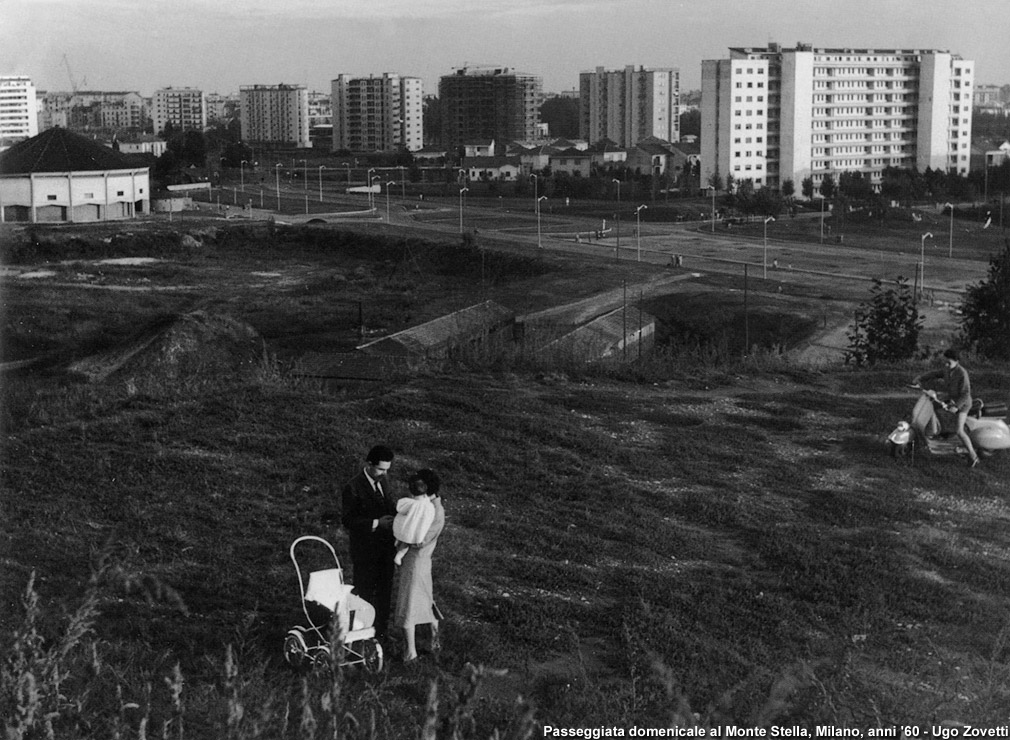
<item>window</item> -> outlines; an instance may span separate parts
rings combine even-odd
[[[117,191],[117,196],[124,196],[124,191]]]
[[[52,194],[48,195],[47,196],[47,200],[50,201],[55,201],[57,200],[57,196]]]

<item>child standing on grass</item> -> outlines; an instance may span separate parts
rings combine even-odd
[[[420,544],[424,541],[435,518],[435,509],[424,480],[413,475],[409,482],[410,496],[398,500],[396,505],[397,513],[392,524],[397,552],[394,558],[394,563],[399,566],[410,546]]]

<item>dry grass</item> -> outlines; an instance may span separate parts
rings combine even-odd
[[[700,351],[653,356],[627,367],[531,364],[528,358],[466,353],[406,383],[333,394],[292,378],[269,352],[250,377],[167,381],[137,390],[22,378],[5,384],[6,431],[0,585],[4,597],[0,712],[7,737],[315,738],[320,737],[532,737],[542,727],[816,724],[869,727],[951,720],[994,726],[1008,722],[1010,544],[1006,540],[1008,460],[994,457],[970,475],[953,460],[917,460],[914,466],[887,458],[881,441],[913,402],[899,391],[912,366],[864,371],[812,371],[771,352],[731,361]],[[299,534],[322,534],[346,557],[346,543],[334,520],[335,490],[377,439],[397,449],[397,473],[431,465],[445,477],[449,526],[436,554],[435,582],[445,621],[443,653],[408,671],[394,661],[378,677],[339,669],[302,676],[279,660],[283,635],[301,613],[286,547]],[[972,365],[974,384],[997,395],[1008,391],[1003,369]]]

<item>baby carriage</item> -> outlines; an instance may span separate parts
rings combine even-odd
[[[381,671],[383,664],[383,651],[375,636],[374,621],[375,611],[371,604],[351,592],[353,587],[344,583],[342,570],[334,548],[323,538],[312,536],[301,536],[290,545],[290,555],[298,577],[303,610],[308,626],[296,626],[289,630],[284,640],[284,658],[290,665],[300,668],[328,665],[331,661],[330,628],[334,621],[342,637],[342,654],[336,657],[340,666],[362,666],[372,674]],[[315,543],[314,549],[320,552],[320,544],[328,550],[330,558],[326,558],[326,568],[308,572],[306,581],[298,557],[301,552],[304,564],[306,556],[306,543]]]

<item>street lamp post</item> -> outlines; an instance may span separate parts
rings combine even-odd
[[[924,243],[926,238],[933,238],[932,232],[927,232],[921,236],[920,261],[920,297],[924,291]]]
[[[537,201],[536,208],[537,219],[538,233],[538,248],[543,248],[542,240],[541,223],[541,214],[540,201],[547,200],[547,196],[540,196]]]
[[[320,165],[318,169],[319,179],[319,201],[321,204],[323,200],[322,179],[323,171],[326,165]]]
[[[366,173],[366,180],[369,208],[370,210],[374,209],[374,200],[373,195],[371,191],[372,180],[373,176],[374,168],[369,168]]]
[[[712,199],[711,214],[711,231],[714,235],[715,231],[716,215],[715,201],[716,193],[716,189],[714,186],[710,186],[709,188],[711,192]]]
[[[641,262],[641,240],[640,217],[640,210],[647,209],[647,205],[643,204],[636,208],[636,227],[637,249],[637,261]]]
[[[823,244],[824,236],[824,207],[826,199],[822,195],[821,199],[820,228],[820,243]]]
[[[398,168],[400,172],[401,196],[401,200],[405,202],[405,179],[404,166],[400,165]]]
[[[950,209],[949,236],[949,252],[948,257],[952,259],[952,240],[953,228],[954,208],[953,204],[948,202],[948,203],[943,204]]]
[[[763,260],[763,278],[767,280],[767,223],[776,221],[774,217],[770,216],[764,220],[764,236],[763,243],[764,241]]]
[[[302,159],[303,167],[304,193],[304,207],[306,216],[309,212],[309,195],[307,175],[307,160]]]
[[[246,160],[241,160],[240,165],[240,188],[244,193],[244,165],[249,162]]]
[[[621,181],[615,178],[612,181],[617,184],[617,213],[615,214],[616,218],[616,242],[615,253],[618,260],[620,259],[620,203]]]
[[[398,184],[394,181],[389,181],[386,185],[386,220],[388,224],[390,221],[390,211],[389,190],[392,185]]]
[[[468,192],[468,188],[462,187],[459,191],[459,230],[461,235],[463,232],[463,201],[464,193]]]
[[[529,176],[534,184],[534,198],[535,212],[539,212],[538,186],[538,176],[534,173]]]
[[[280,212],[281,208],[281,204],[279,184],[279,169],[282,165],[280,162],[275,165],[275,185],[277,200],[277,211]]]

